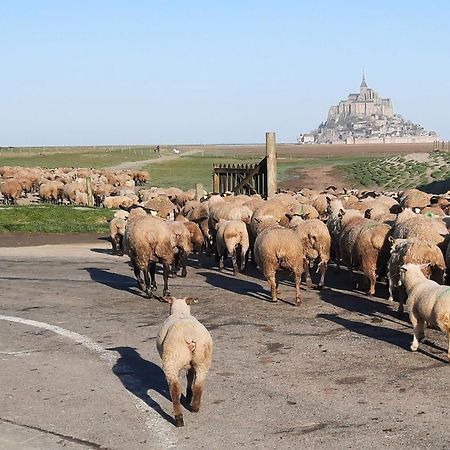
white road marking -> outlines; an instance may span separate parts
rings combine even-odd
[[[106,350],[99,344],[85,336],[51,324],[13,316],[0,315],[0,320],[19,323],[51,331],[64,337],[68,338],[77,343],[94,352],[103,360],[112,365],[116,364],[117,358],[114,353]],[[146,426],[155,436],[158,444],[163,448],[176,448],[176,439],[173,438],[169,426],[165,420],[160,417],[158,413],[151,408],[141,399],[137,397],[129,391],[125,390],[132,398],[135,406],[137,410],[148,415],[145,421]]]

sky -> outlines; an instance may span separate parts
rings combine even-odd
[[[395,112],[440,134],[441,138],[450,139],[450,123],[447,110],[450,103],[450,49],[448,33],[450,2],[437,0],[317,1],[251,0],[154,0],[0,0],[0,146],[249,143],[264,142],[266,131],[276,131],[277,141],[294,142],[298,134],[312,130],[325,120],[330,106],[358,91],[363,67],[367,84],[381,95],[392,99]]]

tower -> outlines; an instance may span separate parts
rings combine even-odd
[[[360,85],[360,89],[361,93],[362,93],[366,91],[368,87],[365,80],[365,75],[364,70],[363,68],[362,76],[362,80]]]

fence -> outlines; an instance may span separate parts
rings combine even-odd
[[[433,144],[433,150],[435,151],[437,150],[450,151],[450,141],[434,141]]]
[[[263,197],[267,197],[273,195],[277,188],[277,178],[276,180],[277,168],[275,133],[271,132],[266,134],[266,157],[257,164],[222,164],[213,166],[213,192],[223,194],[226,192],[231,192],[235,194],[246,194],[248,195],[259,194]]]

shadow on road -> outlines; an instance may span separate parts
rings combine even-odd
[[[217,272],[198,271],[197,274],[203,276],[206,282],[212,286],[216,287],[239,294],[241,294],[255,298],[260,300],[271,301],[270,291],[268,289],[264,289],[260,284],[245,280],[239,276],[228,276],[223,273]]]
[[[340,325],[351,331],[364,336],[381,341],[383,341],[396,346],[409,352],[409,348],[411,341],[411,334],[408,334],[402,331],[377,325],[373,325],[340,317],[336,314],[322,314],[317,314],[317,317],[325,319]],[[436,356],[420,348],[419,348],[418,352],[423,354],[439,362],[447,363],[447,361]]]
[[[138,296],[145,297],[143,293],[136,287],[136,282],[135,278],[111,272],[107,270],[94,267],[85,267],[79,270],[86,270],[89,274],[92,280],[112,288],[131,293]]]
[[[125,388],[134,395],[143,401],[163,418],[169,422],[175,424],[174,419],[162,409],[160,405],[149,395],[148,391],[155,391],[171,402],[167,384],[163,371],[159,366],[142,358],[140,354],[133,348],[129,347],[114,347],[106,350],[119,352],[120,356],[113,368],[113,372],[120,380]]]

